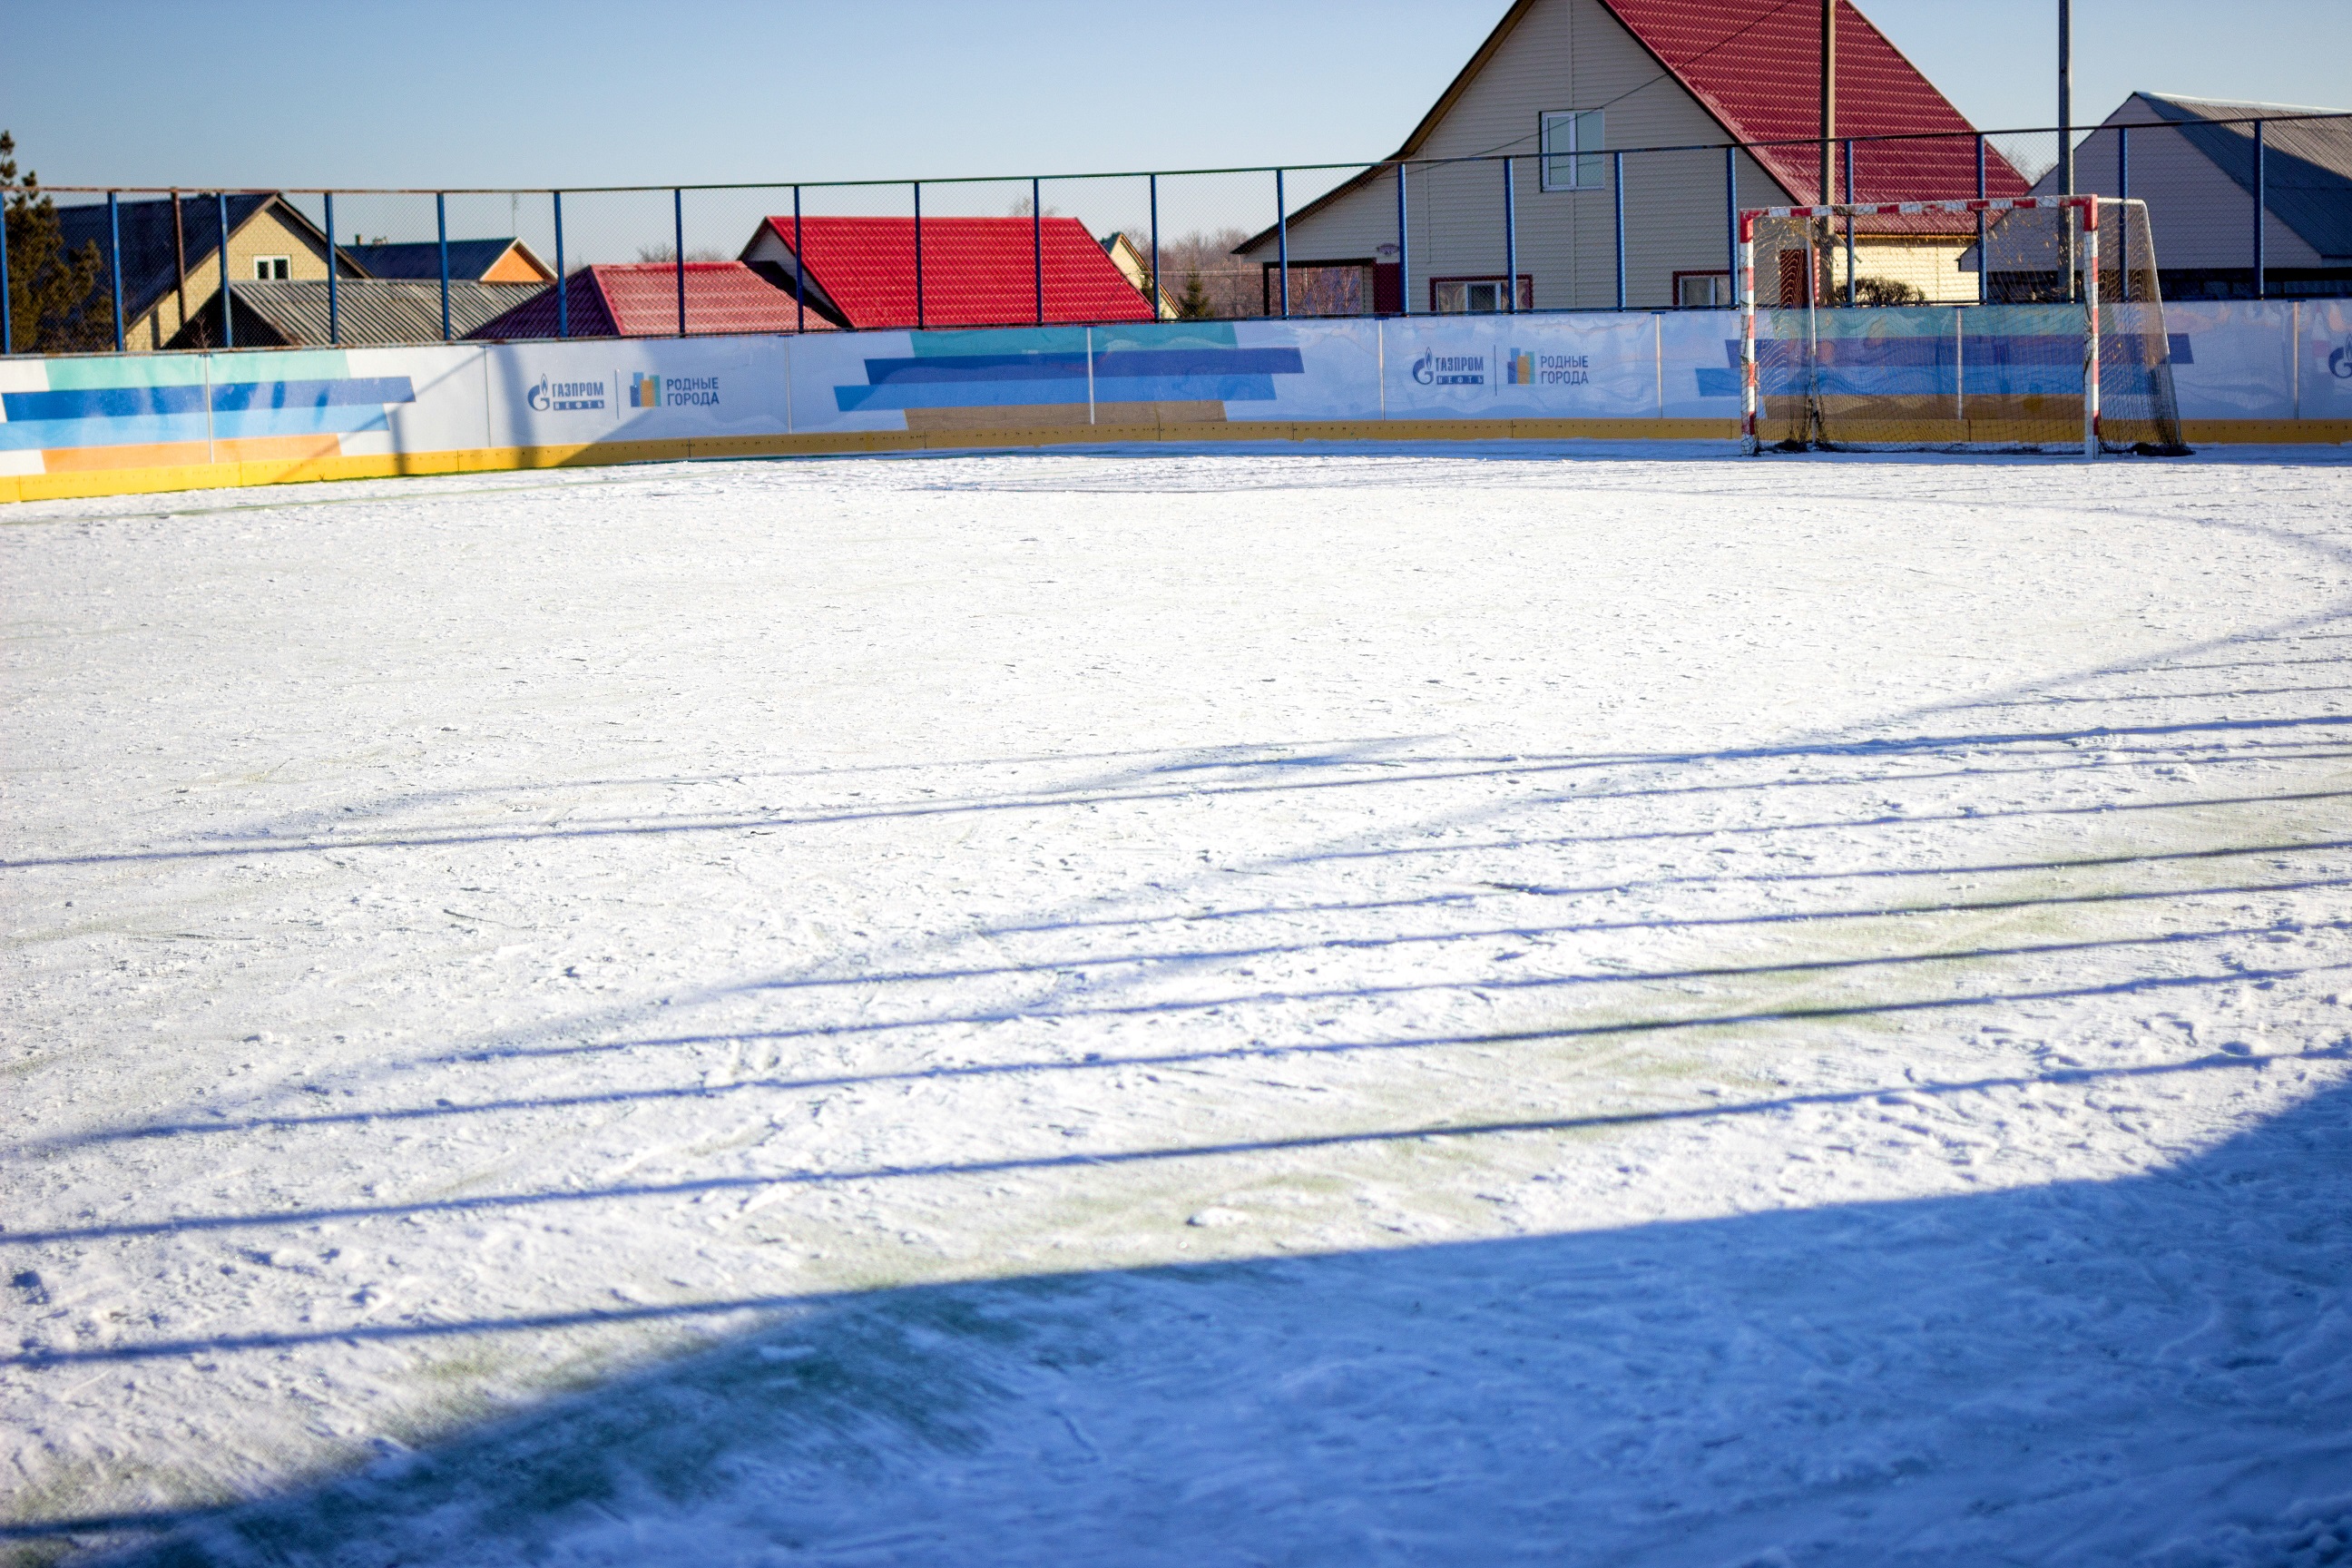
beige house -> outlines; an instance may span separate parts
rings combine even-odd
[[[1819,192],[1821,10],[1782,0],[1518,0],[1391,158],[1290,214],[1286,241],[1294,275],[1320,268],[1363,268],[1374,310],[1415,312],[1613,307],[1622,299],[1628,308],[1729,305],[1736,210],[1815,201]],[[1837,0],[1838,136],[1861,138],[1940,132],[1942,139],[1856,147],[1854,200],[1912,201],[1976,195],[1976,142],[1969,123],[1848,0]],[[1920,220],[1857,236],[1856,272],[1908,280],[1931,298],[1975,298],[1975,277],[1962,271],[1968,237]],[[2022,195],[2026,184],[1998,153],[1987,154],[1987,195]],[[1272,228],[1247,240],[1236,253],[1272,267],[1279,239]],[[1507,279],[1505,160],[1508,159],[1517,276]]]
[[[191,321],[197,325],[188,336],[219,343],[220,198],[206,195],[120,202],[119,210],[126,349],[152,351],[169,346]],[[297,209],[276,194],[228,195],[227,260],[231,285],[247,281],[327,279],[329,247],[326,237]],[[110,253],[108,208],[100,203],[57,209],[68,250],[94,242],[102,258]],[[102,278],[94,308],[110,315],[110,283]],[[362,275],[346,261],[341,277]]]
[[[1119,230],[1101,240],[1102,247],[1120,273],[1139,292],[1150,299],[1155,292],[1151,286],[1151,263],[1148,249],[1138,246],[1130,237]],[[1162,287],[1156,290],[1155,310],[1158,320],[1177,320],[1180,310],[1173,300]]]

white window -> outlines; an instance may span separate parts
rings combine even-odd
[[[1733,304],[1729,274],[1726,272],[1697,273],[1679,272],[1675,275],[1676,305],[1685,308],[1723,308]]]
[[[1431,279],[1431,309],[1433,313],[1496,313],[1511,308],[1506,280],[1498,276],[1490,278],[1443,278]],[[1519,310],[1532,310],[1532,276],[1521,274]]]
[[[254,277],[256,280],[283,280],[290,278],[290,258],[287,256],[258,256],[254,258]]]
[[[1603,110],[1544,112],[1540,117],[1541,184],[1548,191],[1602,188],[1607,181]]]

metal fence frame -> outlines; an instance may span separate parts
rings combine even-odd
[[[1387,169],[1395,173],[1400,315],[1418,314],[1413,310],[1409,173],[1500,163],[1507,282],[1498,298],[1498,311],[1520,310],[1514,167],[1520,160],[1545,156],[1539,150],[1459,157],[1154,171],[1097,172],[1029,176],[1034,310],[1030,325],[1045,325],[1041,188],[1048,180],[1144,179],[1149,183],[1151,264],[1148,288],[1156,316],[1161,282],[1159,184],[1161,177],[1270,174],[1274,188],[1276,260],[1261,266],[1279,280],[1267,314],[1292,317],[1286,174],[1355,171],[1375,179]],[[1826,167],[1832,149],[1843,153],[1845,202],[1855,200],[1855,146],[1967,138],[1974,142],[1976,198],[1986,196],[1988,142],[1996,138],[2059,135],[2062,162],[2071,165],[2074,143],[2064,127],[2026,127],[1995,131],[1918,132],[1883,136],[1716,142],[1609,150],[1616,310],[1627,309],[1625,171],[1627,159],[1719,150],[1724,155],[1727,270],[1738,276],[1738,156],[1774,147],[1819,148]],[[515,187],[227,187],[216,189],[223,348],[234,348],[234,298],[228,261],[228,202],[231,195],[317,195],[323,200],[329,251],[329,342],[341,346],[340,270],[332,213],[335,195],[431,195],[435,199],[443,342],[453,342],[446,205],[449,195],[518,195]],[[689,191],[792,190],[795,258],[801,255],[803,192],[907,186],[914,199],[917,329],[926,325],[922,247],[922,189],[930,185],[1002,184],[1020,176],[954,176],[946,178],[739,182],[709,184],[567,187],[574,195],[668,192],[672,197],[677,337],[688,336],[683,195]],[[2192,126],[2252,126],[2252,268],[2254,299],[2267,298],[2264,221],[2267,210],[2266,122],[2352,119],[2352,112],[2302,113],[2084,128],[2083,139],[2107,130],[2117,133],[2117,198],[2130,198],[2130,132],[2134,128],[2178,132]],[[38,194],[102,194],[108,207],[114,353],[125,353],[119,198],[141,186],[43,185]],[[551,188],[557,281],[557,339],[571,337],[562,202],[566,190]],[[15,354],[13,310],[0,307],[0,354]],[[795,331],[806,331],[805,281],[794,271]],[[1854,303],[1852,220],[1847,221],[1847,304]],[[8,260],[0,246],[0,300],[8,297]],[[0,185],[0,200],[31,191],[27,185]],[[1986,275],[1979,268],[1979,303],[1986,300]],[[1984,240],[1984,216],[1978,214],[1978,241]],[[1562,312],[1592,307],[1550,307],[1547,311]]]

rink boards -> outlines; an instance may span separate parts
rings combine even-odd
[[[0,360],[0,500],[420,474],[702,458],[1135,442],[1733,438],[1739,411],[1738,316],[1727,310],[1226,322],[648,339]],[[2352,442],[2352,300],[2168,304],[2165,338],[2190,442]],[[1949,388],[1980,397],[2065,395],[2061,356],[2012,353],[2033,325],[1995,319],[2033,306],[1916,311],[1953,324],[1893,332],[1895,311],[1827,312],[1861,327],[1847,370],[1857,390],[1937,400]]]

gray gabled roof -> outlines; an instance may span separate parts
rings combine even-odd
[[[437,240],[411,242],[342,245],[341,252],[373,278],[439,280],[442,247]],[[446,244],[449,278],[479,281],[508,252],[522,244],[513,237],[451,239]]]
[[[338,341],[347,347],[436,342],[443,339],[439,282],[367,279],[341,281],[335,312]],[[238,343],[264,346],[306,346],[329,344],[329,291],[325,279],[233,282]],[[537,284],[489,284],[453,279],[449,287],[451,337],[461,339],[540,289]]]
[[[2269,212],[2329,260],[2352,258],[2352,118],[2288,119],[2278,116],[2329,112],[2164,95],[2143,91],[2135,95],[2163,121],[2180,126],[2183,138],[2252,195],[2254,184],[2252,127],[2215,121],[2263,119],[2264,202]]]

